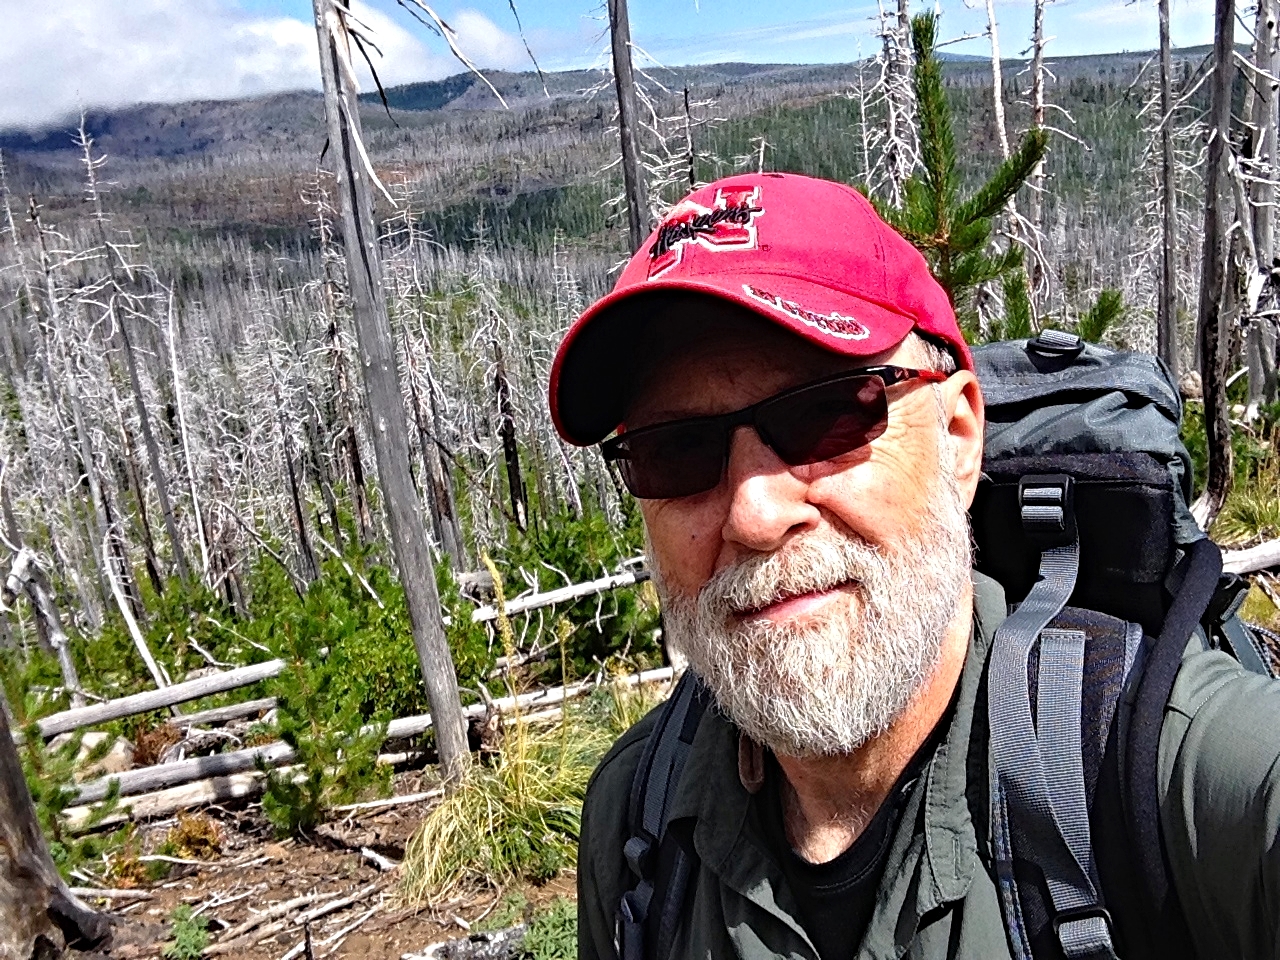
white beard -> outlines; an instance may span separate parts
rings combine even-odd
[[[872,546],[843,529],[805,535],[774,554],[750,557],[716,574],[695,597],[672,595],[655,561],[654,580],[664,605],[664,627],[673,646],[685,655],[712,692],[720,709],[749,737],[783,755],[803,758],[847,754],[886,730],[905,709],[939,663],[942,641],[970,579],[971,543],[963,504],[955,477],[943,469],[943,479],[930,498],[920,527],[887,548]],[[741,615],[785,598],[844,585],[845,591],[799,625],[755,620],[741,622]]]

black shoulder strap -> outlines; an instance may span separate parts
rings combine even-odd
[[[687,670],[661,711],[647,740],[633,779],[628,811],[630,834],[623,851],[636,883],[622,896],[617,915],[616,942],[620,960],[658,960],[668,954],[693,865],[692,846],[667,840],[670,809],[690,748],[710,696],[705,687],[693,672]],[[660,907],[653,908],[655,897]]]
[[[1189,943],[1181,910],[1171,880],[1161,838],[1157,770],[1159,740],[1166,708],[1186,647],[1216,594],[1222,569],[1221,550],[1207,537],[1191,545],[1186,558],[1186,573],[1172,601],[1158,638],[1149,647],[1128,727],[1122,788],[1129,838],[1144,883],[1154,933],[1161,935],[1172,948]]]

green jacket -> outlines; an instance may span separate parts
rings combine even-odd
[[[1172,875],[1200,956],[1204,958],[1280,958],[1280,683],[1244,672],[1227,654],[1194,648],[1186,655],[1166,711],[1158,756],[1163,826]],[[857,957],[996,960],[1010,956],[994,875],[987,821],[987,736],[982,674],[993,634],[1005,615],[1004,591],[995,582],[976,574],[974,630],[950,728],[910,792],[889,853],[876,905]],[[708,711],[697,733],[673,804],[672,818],[691,817],[700,869],[671,960],[791,958],[818,960],[791,890],[748,811],[751,797],[738,778],[738,731],[714,711]],[[615,960],[615,911],[632,878],[621,851],[628,836],[627,809],[633,774],[654,718],[650,715],[621,738],[596,770],[584,806],[578,870],[580,960]]]

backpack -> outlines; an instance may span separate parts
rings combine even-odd
[[[1051,329],[1030,340],[995,343],[973,350],[987,405],[984,474],[971,509],[976,568],[1003,584],[1012,611],[994,636],[988,666],[990,825],[1002,911],[1014,960],[1101,960],[1192,957],[1191,942],[1170,878],[1159,832],[1156,760],[1163,715],[1184,652],[1192,641],[1225,650],[1252,672],[1270,675],[1268,660],[1255,635],[1236,615],[1248,582],[1222,572],[1221,552],[1201,531],[1188,510],[1193,464],[1179,436],[1182,402],[1163,363],[1151,356],[1108,350]],[[658,714],[633,779],[624,854],[635,881],[617,908],[617,940],[622,960],[667,960],[698,863],[690,843],[667,829],[669,806],[710,695],[690,670]]]

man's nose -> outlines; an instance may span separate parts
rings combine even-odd
[[[753,428],[744,426],[735,430],[731,439],[725,477],[728,493],[728,505],[722,533],[724,541],[755,551],[770,552],[779,548],[793,531],[814,525],[820,517],[817,508],[806,500],[807,483],[797,476],[761,439]]]

